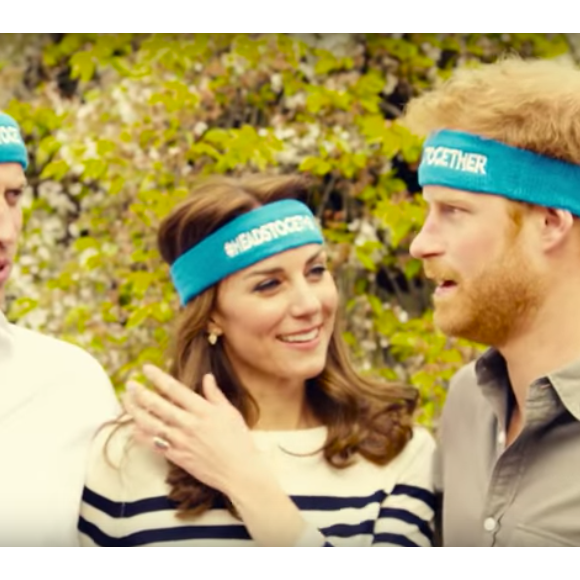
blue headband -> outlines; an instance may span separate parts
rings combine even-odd
[[[22,139],[19,126],[13,118],[0,111],[0,163],[20,163],[25,171],[28,164],[28,156],[26,147]]]
[[[467,191],[499,195],[510,199],[553,208],[565,209],[580,217],[580,166],[535,153],[531,151],[510,146],[500,142],[463,132],[447,130],[442,130],[431,135],[424,143],[422,159],[419,168],[419,182],[421,186],[430,185],[439,185]]]
[[[225,225],[180,256],[171,266],[171,275],[183,305],[209,287],[230,275],[275,254],[294,248],[312,243],[323,244],[324,240],[313,214],[306,205],[296,200],[283,200],[267,204],[240,216]]]

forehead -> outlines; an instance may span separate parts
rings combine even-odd
[[[441,186],[429,185],[423,187],[423,198],[429,204],[446,204],[455,203],[467,205],[475,207],[495,209],[496,208],[505,209],[509,203],[507,199],[499,195],[488,194],[473,192]]]
[[[313,243],[285,250],[262,260],[238,272],[239,275],[244,276],[250,274],[254,271],[262,271],[271,269],[282,268],[296,265],[300,267],[313,258],[323,253],[324,247],[320,244]]]
[[[5,189],[17,189],[26,186],[26,179],[24,171],[22,167],[19,163],[0,163],[0,188]]]
[[[247,292],[253,285],[265,277],[278,275],[301,269],[311,260],[325,255],[324,246],[317,244],[310,244],[287,250],[271,256],[232,274],[219,282],[217,288],[218,305],[222,304],[224,300],[234,299],[236,295]]]
[[[220,283],[220,286],[230,285],[231,283],[251,279],[254,274],[266,273],[281,270],[286,270],[294,268],[303,268],[309,261],[321,256],[325,256],[324,245],[313,243],[286,250],[268,257],[230,275]]]

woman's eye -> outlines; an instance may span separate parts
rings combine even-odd
[[[263,282],[262,282],[255,287],[255,291],[260,292],[264,291],[271,290],[277,287],[279,283],[277,280],[267,280]]]

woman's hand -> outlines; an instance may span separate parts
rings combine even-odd
[[[324,538],[320,532],[306,523],[296,506],[281,488],[264,458],[255,447],[250,432],[241,415],[226,398],[218,387],[212,375],[206,375],[203,380],[204,398],[156,367],[147,364],[143,372],[156,385],[156,393],[137,383],[130,381],[124,403],[127,411],[135,421],[138,439],[150,446],[205,484],[221,491],[232,501],[253,539],[261,546],[292,546],[306,541],[324,545]]]
[[[205,398],[196,393],[157,367],[146,365],[143,373],[154,383],[157,393],[135,382],[130,382],[124,400],[125,408],[135,421],[138,439],[143,443],[147,444],[205,484],[221,491],[227,495],[234,492],[236,486],[253,484],[258,479],[272,477],[267,466],[254,445],[251,434],[240,413],[227,399],[216,384],[213,374],[204,376],[202,386]]]

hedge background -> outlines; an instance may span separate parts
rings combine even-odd
[[[145,361],[165,366],[165,349],[178,303],[165,267],[157,255],[154,232],[159,221],[186,193],[196,175],[213,173],[304,172],[314,176],[316,184],[311,206],[321,219],[330,244],[332,265],[343,296],[348,326],[347,337],[360,370],[412,382],[423,394],[419,421],[435,428],[451,375],[480,352],[480,346],[447,338],[433,328],[430,306],[430,288],[422,276],[420,263],[409,256],[408,247],[425,214],[415,174],[421,144],[396,122],[407,100],[450,74],[454,67],[490,62],[509,50],[530,57],[576,59],[579,44],[575,34],[4,34],[0,35],[0,107],[20,121],[30,150],[29,189],[25,201],[26,225],[6,304],[9,319],[83,346],[102,362],[118,389]]]

